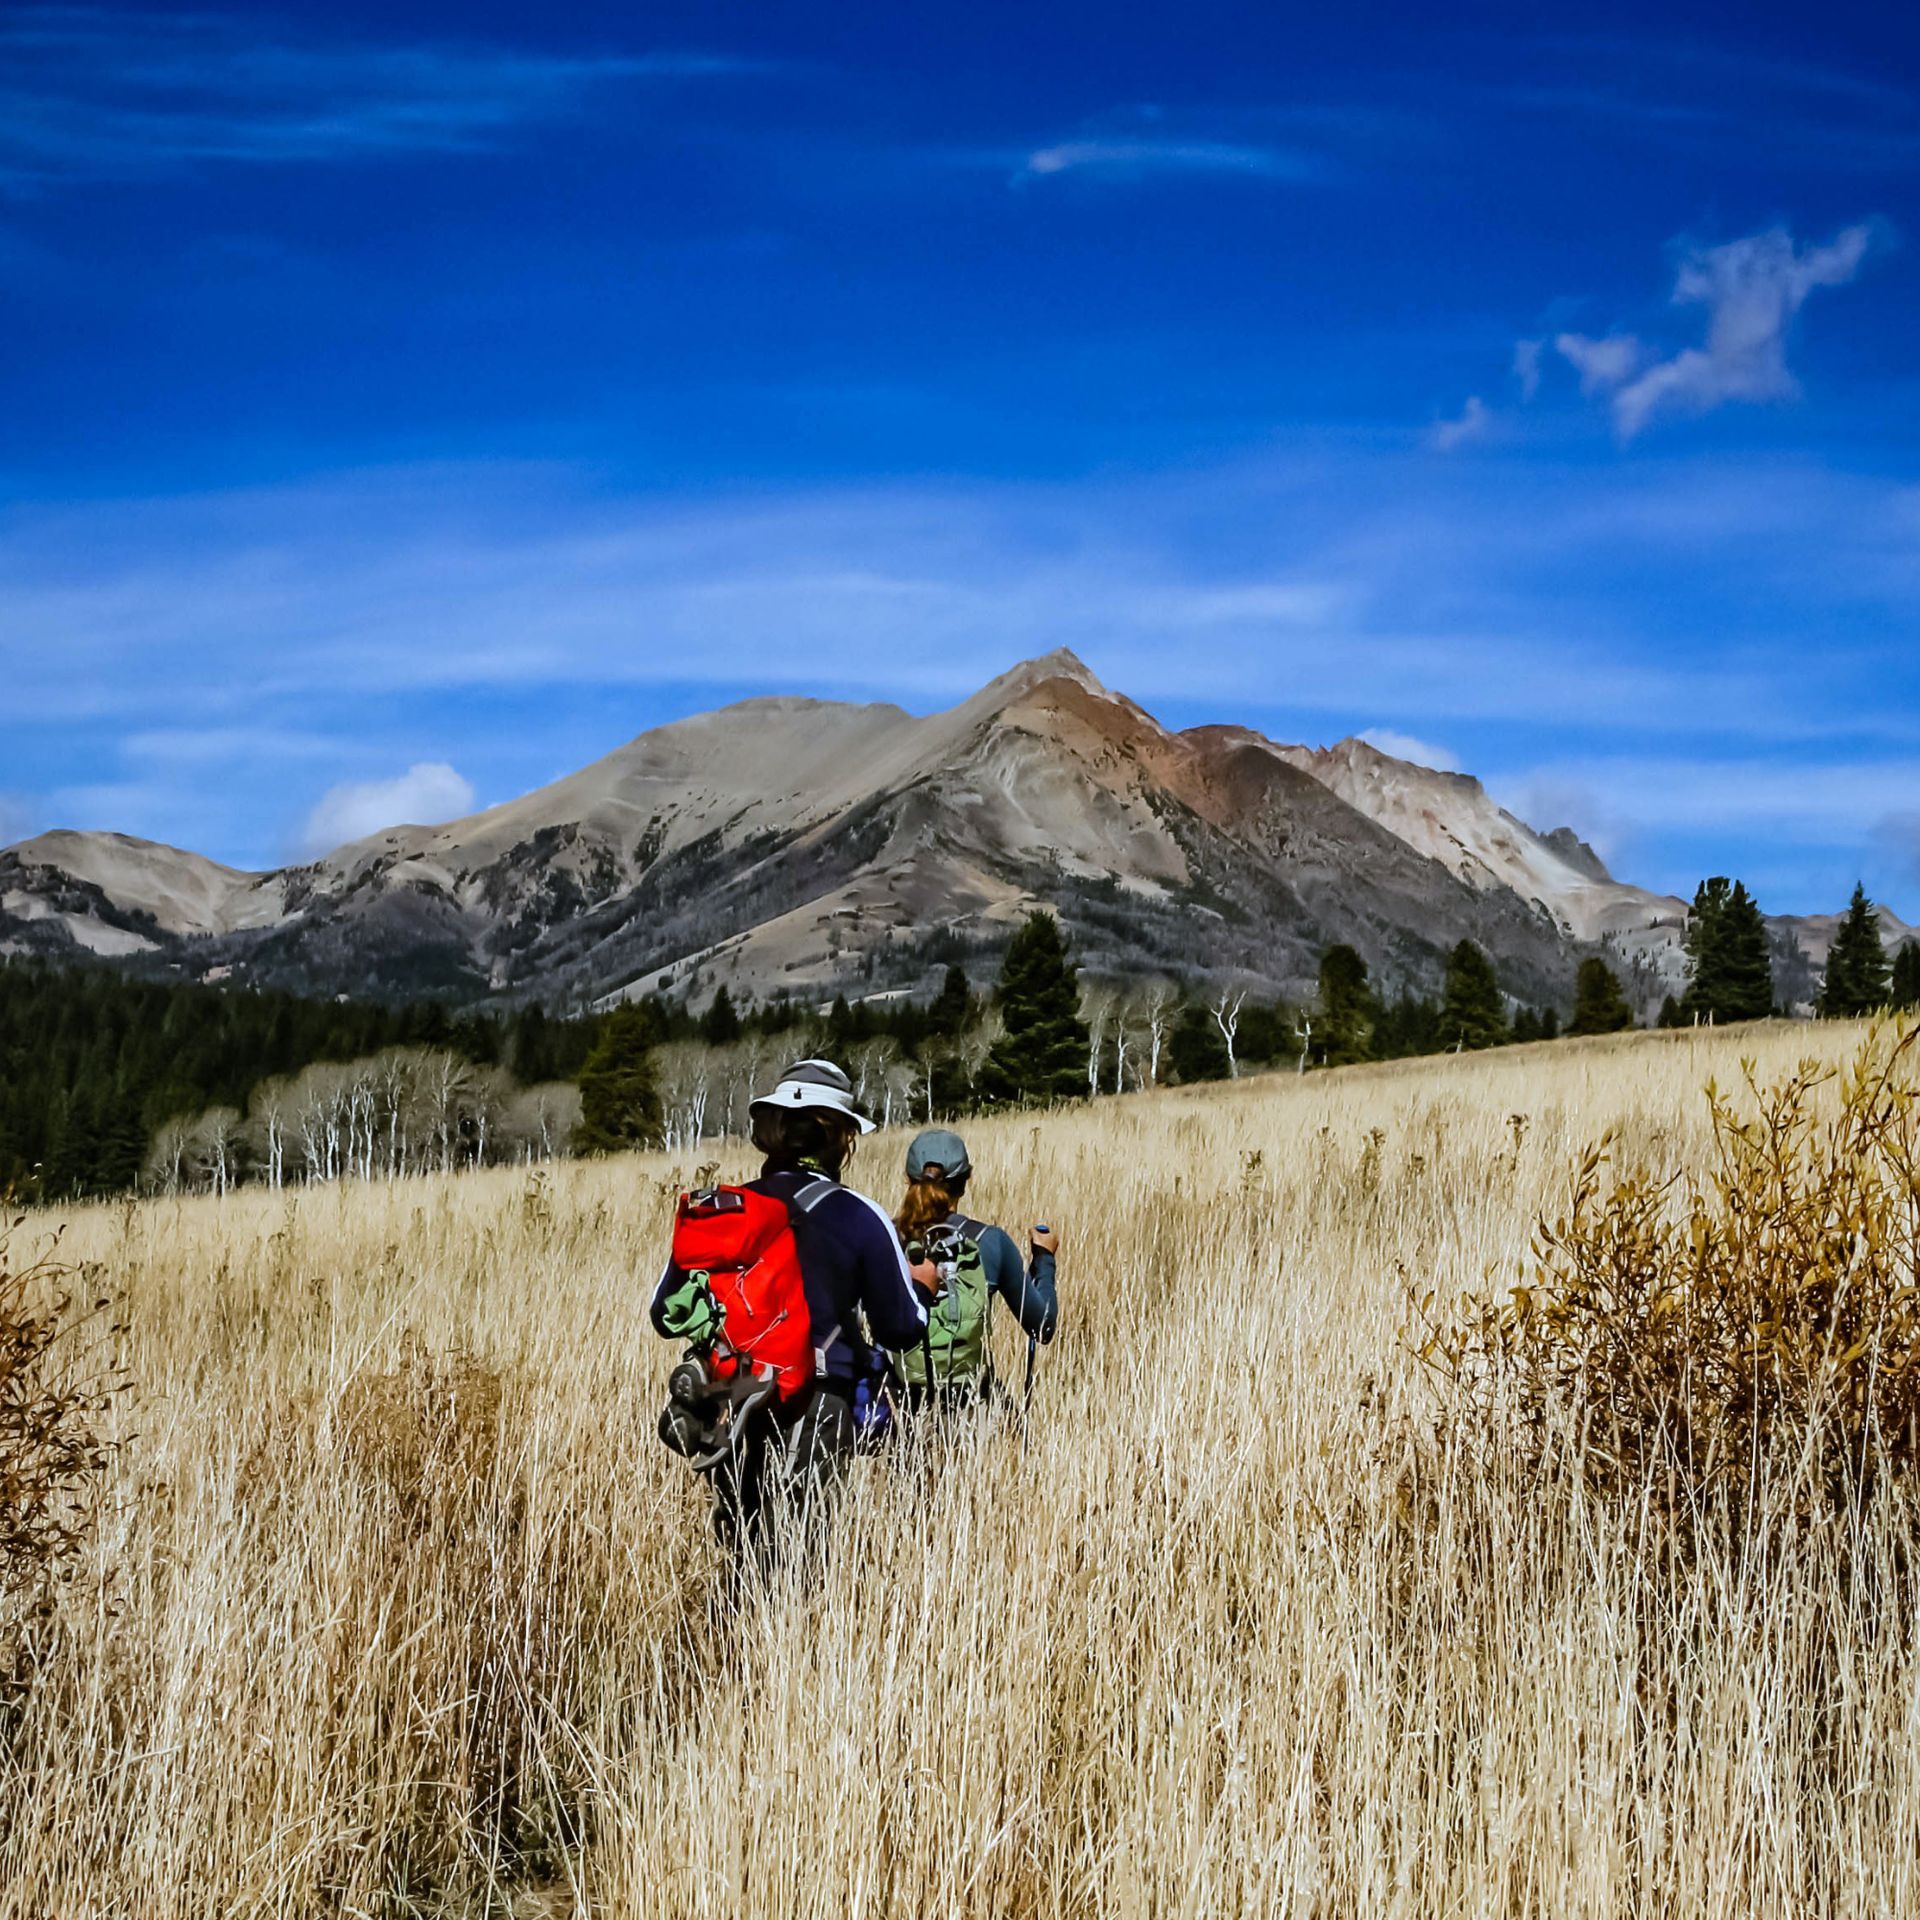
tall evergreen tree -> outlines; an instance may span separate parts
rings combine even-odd
[[[1633,1025],[1632,1009],[1624,996],[1618,978],[1602,958],[1591,957],[1581,962],[1576,979],[1574,1011],[1568,1030],[1573,1035],[1606,1034],[1623,1030]]]
[[[1726,970],[1727,1018],[1735,1020],[1765,1019],[1776,1010],[1770,941],[1761,909],[1742,883],[1736,881],[1728,902],[1723,930]]]
[[[574,1145],[582,1152],[603,1152],[648,1146],[658,1138],[659,1103],[650,1060],[655,1028],[648,1008],[630,1003],[618,1007],[609,1017],[580,1074],[581,1118]]]
[[[964,969],[956,963],[947,968],[941,989],[931,1004],[928,1013],[928,1030],[944,1039],[955,1039],[964,1031],[971,1017],[972,1005],[969,981]]]
[[[1858,1017],[1887,1007],[1891,997],[1890,970],[1876,913],[1861,884],[1856,882],[1848,909],[1835,933],[1828,957],[1817,1011],[1827,1018]]]
[[[1377,1057],[1388,1060],[1442,1052],[1446,1043],[1441,1035],[1441,1009],[1439,1003],[1409,995],[1404,996],[1382,1007],[1374,1032],[1374,1041]]]
[[[717,1047],[732,1045],[740,1039],[742,1029],[740,1020],[727,987],[723,983],[717,990],[702,1023],[702,1036],[708,1045]]]
[[[1903,940],[1893,959],[1890,984],[1890,1003],[1894,1008],[1904,1011],[1920,1009],[1920,942],[1910,938]]]
[[[1442,1043],[1449,1049],[1479,1050],[1505,1043],[1509,1037],[1504,1001],[1492,963],[1483,950],[1472,941],[1463,939],[1448,955],[1441,1018]]]
[[[1374,1031],[1379,1012],[1364,958],[1349,944],[1333,944],[1323,951],[1319,967],[1319,1016],[1314,1025],[1314,1052],[1323,1064],[1333,1066],[1369,1060],[1374,1057]]]
[[[1232,1069],[1225,1040],[1209,1009],[1199,1004],[1189,1004],[1182,1009],[1169,1040],[1167,1057],[1174,1074],[1184,1084],[1226,1079]]]
[[[1089,1033],[1078,1012],[1078,988],[1065,941],[1051,912],[1032,912],[1009,945],[996,992],[1004,1023],[1003,1035],[994,1044],[979,1077],[978,1092],[984,1100],[1006,1103],[1037,1103],[1085,1096]]]
[[[1680,1011],[1687,1020],[1710,1020],[1717,1023],[1767,1017],[1774,1009],[1771,953],[1765,924],[1757,904],[1742,883],[1718,875],[1700,883],[1690,914],[1685,939],[1689,985]]]

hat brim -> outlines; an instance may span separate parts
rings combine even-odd
[[[759,1096],[750,1102],[750,1112],[762,1109],[787,1112],[810,1111],[830,1113],[851,1122],[861,1136],[877,1131],[877,1123],[853,1107],[850,1101],[835,1098],[831,1089],[799,1082],[788,1082],[776,1087],[771,1094]]]

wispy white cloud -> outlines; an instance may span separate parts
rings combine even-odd
[[[1622,437],[1631,438],[1662,412],[1701,413],[1732,401],[1761,402],[1795,398],[1800,389],[1785,360],[1789,325],[1815,288],[1845,286],[1855,278],[1875,241],[1877,229],[1868,222],[1844,228],[1829,244],[1800,248],[1785,228],[1776,228],[1714,247],[1692,249],[1682,258],[1673,293],[1675,303],[1705,306],[1707,314],[1706,342],[1645,367],[1613,391],[1613,416]]]
[[[687,80],[751,69],[749,63],[697,50],[575,56],[542,55],[471,43],[402,42],[292,34],[247,15],[32,6],[0,14],[0,182],[27,189],[73,178],[128,178],[200,163],[284,164],[487,150],[526,123],[577,113],[592,90],[608,83]]]
[[[1578,375],[1583,395],[1612,392],[1632,378],[1647,356],[1639,340],[1631,334],[1617,334],[1599,338],[1564,331],[1555,338],[1555,348]]]
[[[1323,169],[1316,156],[1280,147],[1214,140],[1139,137],[1075,139],[1037,148],[1025,155],[1015,175],[1018,181],[1081,173],[1125,180],[1172,174],[1234,174],[1262,179],[1299,181],[1312,178]]]
[[[1663,355],[1633,334],[1559,334],[1552,344],[1580,377],[1580,393],[1607,395],[1621,440],[1631,440],[1662,413],[1708,413],[1730,401],[1769,401],[1799,397],[1799,384],[1788,367],[1788,331],[1815,288],[1849,285],[1886,230],[1873,221],[1859,221],[1821,246],[1798,246],[1785,227],[1773,227],[1718,246],[1695,246],[1683,254],[1672,292],[1673,303],[1707,308],[1707,337],[1701,346]]]
[[[1522,400],[1530,403],[1537,395],[1541,379],[1541,365],[1544,341],[1534,338],[1523,338],[1515,343],[1512,365],[1512,375],[1519,387]]]
[[[1535,769],[1516,776],[1492,778],[1488,783],[1491,794],[1510,813],[1543,834],[1566,826],[1591,847],[1610,868],[1628,854],[1634,839],[1634,824],[1587,778],[1550,769]]]
[[[1062,136],[1016,149],[978,148],[948,156],[970,165],[1006,167],[1015,187],[1074,175],[1107,185],[1208,175],[1281,184],[1325,181],[1350,167],[1377,164],[1384,152],[1402,152],[1430,136],[1423,121],[1379,108],[1332,105],[1245,107],[1222,111],[1173,110],[1154,104],[1136,104],[1093,116]]]
[[[1451,749],[1389,727],[1373,727],[1361,731],[1358,737],[1385,755],[1437,771],[1458,772],[1461,765],[1459,758]]]
[[[471,783],[446,762],[421,762],[392,779],[339,784],[328,790],[306,819],[302,835],[303,849],[310,854],[319,855],[392,826],[437,824],[472,811],[475,795]]]
[[[1426,445],[1435,452],[1450,453],[1486,440],[1493,428],[1493,414],[1480,397],[1476,395],[1469,397],[1459,415],[1434,423],[1427,432]]]

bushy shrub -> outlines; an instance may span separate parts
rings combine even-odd
[[[120,1441],[109,1433],[110,1406],[127,1382],[101,1355],[101,1340],[119,1333],[108,1317],[108,1302],[77,1291],[96,1276],[43,1253],[21,1262],[10,1256],[22,1220],[0,1224],[0,1652],[18,1625],[24,1605],[39,1603],[82,1553],[97,1511],[97,1495]]]
[[[1514,1450],[1532,1466],[1569,1468],[1606,1491],[1648,1494],[1671,1515],[1726,1495],[1734,1512],[1765,1485],[1804,1507],[1860,1493],[1873,1479],[1920,1465],[1920,1025],[1880,1028],[1842,1074],[1805,1063],[1779,1083],[1762,1089],[1749,1065],[1741,1100],[1708,1085],[1714,1151],[1703,1174],[1684,1177],[1615,1167],[1616,1138],[1607,1135],[1578,1161],[1567,1213],[1538,1225],[1529,1280],[1505,1293],[1471,1296],[1437,1317],[1431,1293],[1420,1302],[1423,1353],[1443,1382],[1443,1427],[1450,1438]]]

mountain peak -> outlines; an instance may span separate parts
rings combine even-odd
[[[1005,700],[1016,697],[1050,681],[1066,679],[1103,698],[1113,698],[1111,691],[1070,648],[1062,647],[1019,663],[990,682],[981,694]]]

